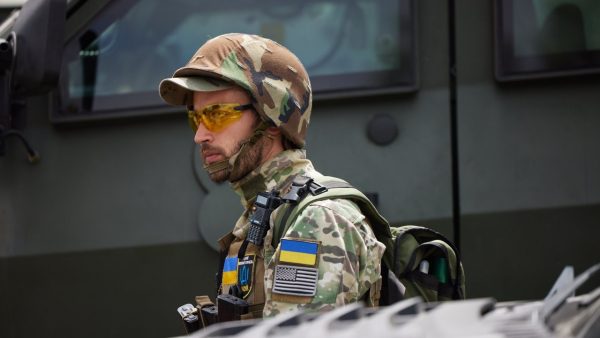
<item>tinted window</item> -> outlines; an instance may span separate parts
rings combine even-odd
[[[496,11],[497,25],[496,29],[497,67],[497,74],[500,80],[567,75],[596,72],[600,71],[600,5],[600,1],[594,0],[497,0]]]
[[[283,44],[299,56],[305,65],[311,77],[316,95],[358,94],[379,89],[414,90],[416,84],[413,10],[411,1],[398,0],[260,1],[255,0],[221,1],[178,0],[172,1],[150,0],[138,1],[120,0],[111,2],[67,42],[61,79],[60,102],[61,110],[54,115],[54,120],[63,120],[116,115],[146,114],[164,105],[157,94],[158,83],[184,64],[205,40],[227,32],[256,33],[273,39]],[[78,18],[76,12],[70,20]]]

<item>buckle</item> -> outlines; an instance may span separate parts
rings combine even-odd
[[[318,195],[328,191],[328,188],[317,183],[313,181],[311,181],[309,187],[309,189],[312,195]]]
[[[324,186],[317,183],[311,178],[306,176],[297,176],[293,181],[288,192],[280,198],[285,202],[290,203],[295,203],[299,201],[305,197],[309,191],[312,195],[318,195],[327,191],[328,189]]]

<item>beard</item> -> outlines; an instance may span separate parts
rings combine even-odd
[[[227,181],[232,182],[236,182],[249,174],[253,170],[257,168],[262,162],[263,157],[262,152],[266,141],[262,136],[253,144],[247,144],[243,151],[239,155],[233,167],[230,165],[225,169],[213,173],[209,173],[209,177],[213,182],[220,183]],[[202,145],[202,150],[205,151],[217,152],[222,155],[228,160],[231,156],[240,150],[245,140],[241,140],[234,148],[228,156],[225,156],[225,152],[224,149],[212,146],[206,144]]]

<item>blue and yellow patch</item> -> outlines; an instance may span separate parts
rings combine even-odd
[[[222,278],[222,284],[227,285],[233,285],[237,284],[237,268],[238,258],[234,256],[235,257],[227,257],[224,262]]]
[[[248,255],[239,261],[237,270],[238,276],[238,284],[240,288],[241,293],[241,298],[245,299],[248,297],[252,290],[255,263],[256,255]]]
[[[284,263],[297,264],[311,266],[316,266],[318,253],[318,243],[298,240],[282,239],[280,246],[280,253],[279,262]]]

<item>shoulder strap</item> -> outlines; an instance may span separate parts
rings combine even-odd
[[[315,193],[310,189],[302,195],[295,201],[288,200],[289,193],[281,198],[288,203],[282,204],[283,211],[279,213],[274,222],[273,239],[272,243],[274,248],[276,248],[280,240],[287,231],[291,225],[307,206],[316,201],[331,199],[348,199],[357,204],[361,211],[367,218],[378,240],[384,244],[387,248],[393,248],[393,243],[392,236],[388,222],[378,211],[368,198],[361,192],[345,181],[337,178],[325,176],[321,177],[316,181],[314,179],[306,180],[307,176],[300,176],[293,181],[296,182],[308,182],[324,188]],[[386,249],[383,259],[384,263],[389,267],[393,267],[393,252]],[[302,189],[294,188],[295,184],[293,182],[291,192]]]

